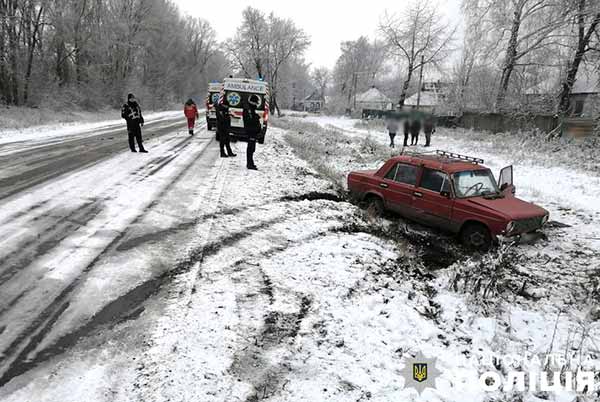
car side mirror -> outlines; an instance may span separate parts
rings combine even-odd
[[[450,194],[451,195],[449,191],[445,191],[443,189],[440,193],[440,195],[446,198],[450,198]]]

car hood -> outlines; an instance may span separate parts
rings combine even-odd
[[[468,199],[468,202],[501,213],[511,220],[524,219],[547,214],[548,212],[544,209],[532,203],[511,196],[507,196],[502,198],[488,199],[481,197],[475,197]]]

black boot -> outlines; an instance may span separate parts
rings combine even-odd
[[[222,158],[227,158],[228,156],[228,155],[222,152],[220,154],[221,159]]]
[[[189,134],[191,135],[195,134],[194,133],[193,129],[189,129]]]

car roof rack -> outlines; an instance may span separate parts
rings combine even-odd
[[[475,164],[484,164],[484,160],[483,159],[455,153],[442,150],[437,150],[435,151],[436,155],[445,157],[449,159],[453,159],[458,160],[471,162]]]

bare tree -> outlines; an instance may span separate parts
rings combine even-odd
[[[268,19],[269,39],[267,44],[268,48],[268,64],[267,62],[268,77],[271,89],[271,101],[270,106],[272,110],[277,110],[278,115],[280,115],[280,109],[277,100],[279,85],[281,67],[293,57],[302,55],[311,42],[304,31],[296,26],[292,20],[280,18],[271,13]]]
[[[577,41],[573,57],[569,64],[565,78],[561,84],[561,88],[558,97],[558,110],[560,114],[566,114],[570,105],[569,98],[578,73],[579,67],[587,52],[594,50],[600,51],[600,49],[595,49],[590,45],[595,32],[597,39],[599,34],[600,14],[600,6],[597,2],[582,0],[573,0],[577,2],[575,22],[577,33]]]
[[[217,54],[214,30],[206,22],[184,17],[170,0],[0,0],[0,101],[9,105],[33,104],[51,100],[55,106],[69,103],[92,107],[104,103],[116,105],[129,90],[147,94],[149,100],[156,104],[201,91],[206,85],[206,66],[210,58]]]
[[[367,38],[362,36],[354,41],[346,41],[341,43],[341,54],[336,63],[333,73],[335,92],[342,97],[345,98],[346,108],[351,108],[352,104],[352,100],[356,98],[357,93],[375,84],[380,75],[385,71],[384,66],[388,51],[386,46],[382,43],[377,41],[371,41]]]
[[[316,88],[321,98],[324,98],[326,90],[328,86],[330,77],[331,76],[330,72],[328,68],[324,66],[313,69],[311,73],[311,77],[313,84]]]
[[[280,113],[278,98],[279,84],[281,80],[282,69],[289,61],[302,56],[311,41],[304,31],[296,26],[292,20],[278,17],[272,13],[267,17],[259,10],[248,7],[243,12],[243,22],[234,38],[226,41],[225,46],[233,67],[249,78],[255,73],[261,78],[266,78],[270,85],[271,101],[270,106],[272,112],[276,110]]]
[[[491,8],[494,27],[499,34],[502,41],[506,38],[506,42],[495,108],[502,109],[513,72],[517,66],[527,66],[526,56],[555,44],[561,39],[562,35],[560,29],[565,23],[568,12],[563,0],[488,0],[486,4]],[[480,0],[466,0],[467,8],[480,2]]]
[[[402,88],[399,103],[401,108],[404,104],[408,89],[415,71],[421,67],[430,64],[437,64],[444,60],[451,48],[450,47],[456,28],[452,28],[449,24],[443,23],[441,18],[434,6],[429,1],[413,1],[405,14],[400,16],[386,13],[382,18],[379,25],[379,30],[397,57],[404,61],[407,72]]]

